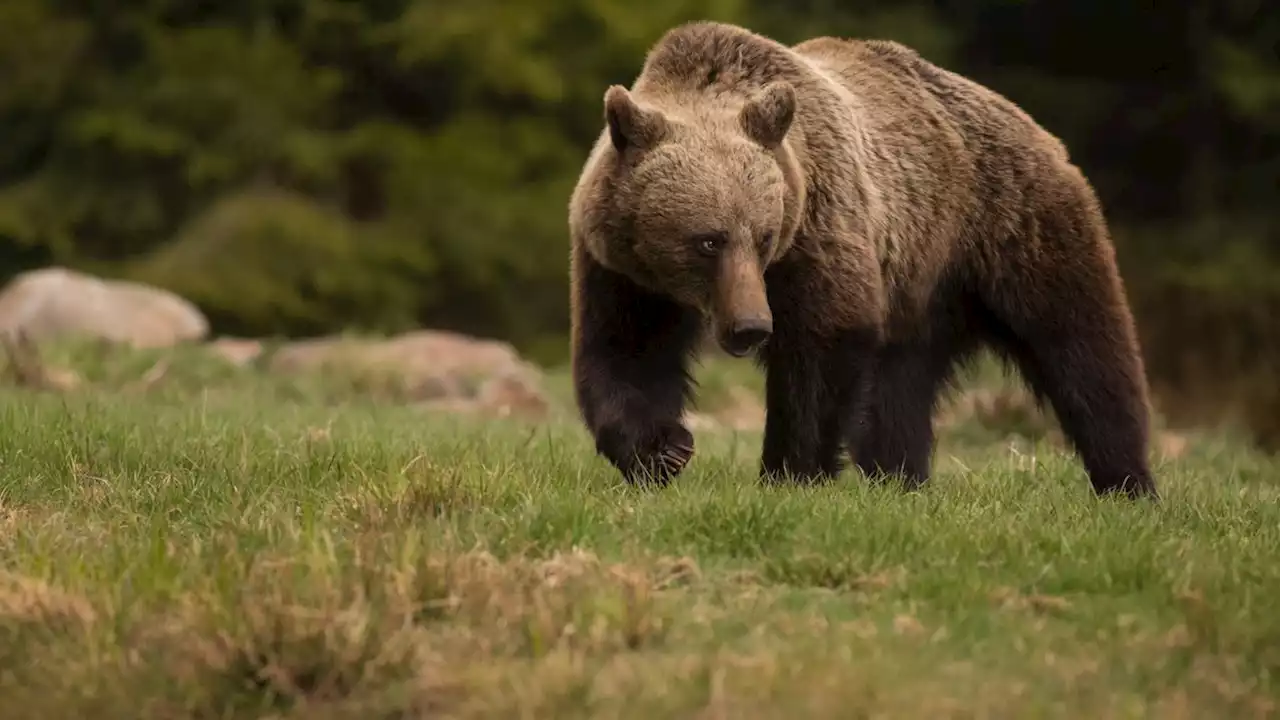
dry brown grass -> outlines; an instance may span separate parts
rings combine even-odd
[[[1187,682],[1145,702],[1117,695],[1107,679],[1109,653],[1086,643],[1068,651],[1036,647],[1032,634],[1073,609],[1062,597],[993,592],[993,606],[1027,623],[1026,666],[1000,661],[943,661],[938,650],[949,628],[901,611],[882,623],[873,618],[838,619],[812,609],[787,609],[780,590],[739,577],[739,592],[706,580],[690,558],[662,557],[631,563],[607,562],[585,550],[501,559],[485,551],[456,551],[410,536],[368,536],[351,556],[339,558],[317,547],[308,555],[254,557],[240,577],[215,579],[143,613],[121,612],[35,579],[9,574],[0,579],[0,628],[26,639],[11,652],[32,652],[21,675],[3,691],[32,717],[61,718],[92,711],[99,717],[478,718],[516,717],[687,718],[886,717],[1020,717],[1059,709],[1102,718],[1130,717],[1140,706],[1163,717],[1195,717],[1207,707],[1231,708],[1233,717],[1272,717],[1276,703],[1249,683],[1238,660],[1212,652],[1205,628],[1183,623],[1161,634],[1132,629],[1123,642],[1134,663],[1181,652],[1191,664]],[[717,626],[739,617],[756,619],[736,643],[716,643]],[[898,581],[885,577],[868,579],[862,588],[873,595]],[[1058,698],[1036,690],[1051,675]]]

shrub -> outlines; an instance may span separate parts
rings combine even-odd
[[[341,214],[300,195],[273,189],[255,189],[228,196],[191,221],[174,240],[132,266],[132,278],[170,289],[194,301],[223,333],[256,335],[322,334],[338,327],[391,332],[412,325],[416,303],[433,266],[422,248],[386,241],[378,228],[354,223]]]

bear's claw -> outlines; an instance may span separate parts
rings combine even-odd
[[[650,481],[664,485],[681,473],[694,454],[693,438],[687,429],[678,424],[663,424],[641,433],[629,432],[616,427],[611,428],[601,434],[598,450],[620,470],[628,482],[636,483]]]

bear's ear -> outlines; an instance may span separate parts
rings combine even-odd
[[[604,95],[605,114],[611,140],[615,148],[620,152],[629,148],[646,149],[656,144],[662,137],[666,130],[665,118],[657,111],[641,108],[634,100],[626,89],[619,85],[612,85]]]
[[[763,88],[747,101],[740,112],[740,122],[747,135],[760,144],[771,149],[775,148],[782,142],[790,128],[794,117],[796,105],[796,96],[793,86],[785,81],[774,81]]]

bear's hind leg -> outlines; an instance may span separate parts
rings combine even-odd
[[[1158,497],[1148,460],[1149,407],[1143,366],[1135,330],[1116,267],[1099,229],[1085,214],[1061,214],[1039,221],[1046,245],[1036,263],[1020,268],[1007,268],[1001,285],[988,288],[986,300],[995,317],[991,329],[995,345],[1012,359],[1037,397],[1048,400],[1067,439],[1077,452],[1098,495],[1122,493],[1130,497]]]
[[[697,315],[665,297],[644,290],[626,278],[603,267],[578,250],[573,270],[574,276],[573,383],[581,415],[596,442],[596,451],[609,460],[631,482],[649,478],[663,484],[681,472],[693,454],[693,438],[682,422],[683,411],[692,383],[687,371],[688,360],[701,329]]]
[[[1147,458],[1148,424],[1147,406],[1140,388],[1140,372],[1122,351],[1129,344],[1108,334],[1112,320],[1099,317],[1100,328],[1079,328],[1057,337],[1034,334],[1031,339],[1019,337],[1003,344],[1003,349],[1014,361],[1024,379],[1038,398],[1048,400],[1067,439],[1079,455],[1097,495],[1104,495],[1120,492],[1132,497],[1157,495]]]

